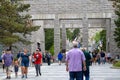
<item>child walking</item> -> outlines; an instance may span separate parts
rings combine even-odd
[[[16,58],[14,61],[14,68],[15,76],[17,79],[18,76],[19,64],[18,60]]]

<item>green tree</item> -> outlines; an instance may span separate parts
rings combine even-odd
[[[102,45],[101,49],[104,50],[106,50],[106,30],[102,30],[102,31],[96,33],[94,37],[95,43],[99,44],[99,41],[102,41]]]
[[[77,28],[72,31],[71,29],[68,29],[66,30],[67,34],[67,38],[71,41],[72,41],[76,38],[79,37],[80,29]]]
[[[100,32],[97,32],[94,37],[95,43],[98,43],[100,39]]]
[[[32,31],[36,31],[40,28],[38,27],[32,26],[31,19],[30,21],[31,16],[28,14],[21,14],[24,12],[28,13],[26,12],[29,10],[30,6],[29,4],[23,4],[19,2],[19,3],[14,3],[9,0],[0,0],[0,44],[5,45],[5,46],[10,48],[13,46],[11,45],[18,42],[22,42],[24,44],[29,44],[30,42],[30,41],[26,39],[26,35],[29,34],[31,34]],[[16,1],[17,2],[17,0],[14,1]],[[15,0],[12,0],[13,1]],[[24,36],[21,36],[22,35]]]
[[[70,29],[66,29],[67,39],[69,39],[71,42],[72,38],[72,31],[71,33]]]
[[[54,44],[54,29],[45,29],[45,50],[50,50],[50,49]]]
[[[80,29],[74,29],[72,37],[73,40],[78,37],[79,37]]]
[[[114,21],[116,26],[114,33],[115,38],[114,39],[117,44],[118,48],[120,48],[120,0],[115,0],[114,4],[113,2],[113,6],[115,9],[115,13],[117,16],[116,20]]]
[[[106,30],[102,30],[100,33],[100,40],[102,40],[102,50],[106,51]]]
[[[49,50],[53,57],[54,53],[54,46],[53,44]]]

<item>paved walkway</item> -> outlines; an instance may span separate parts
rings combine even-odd
[[[65,71],[65,64],[63,64],[60,66],[56,63],[54,63],[50,66],[46,65],[48,64],[43,64],[42,68],[41,66],[42,72],[42,76],[35,77],[35,68],[33,67],[29,67],[29,71],[28,78],[26,79],[21,79],[21,74],[19,70],[19,74],[18,78],[15,78],[15,76],[13,72],[12,73],[12,79],[10,80],[69,80],[69,76],[68,72]],[[94,65],[90,67],[91,77],[91,79],[89,80],[120,80],[120,69],[113,69],[109,68],[112,66],[110,64],[106,64],[104,65],[100,65],[100,66],[98,65]],[[2,72],[2,69],[0,69],[0,80],[5,80],[5,73]]]

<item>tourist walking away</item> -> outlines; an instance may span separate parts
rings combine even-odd
[[[58,54],[58,57],[59,65],[61,65],[63,57],[63,55],[60,51]]]
[[[101,63],[104,64],[105,64],[105,52],[103,50],[100,52],[101,58]]]
[[[3,59],[4,54],[5,56],[5,51],[2,51],[1,59]],[[3,72],[5,72],[5,64],[2,63]]]
[[[42,54],[42,61],[45,63],[46,62],[45,53],[44,51]]]
[[[27,78],[28,70],[30,59],[30,53],[29,55],[27,48],[26,50],[25,48],[23,53],[21,53],[21,66],[22,78],[25,78],[23,77]]]
[[[101,62],[100,61],[100,52],[98,52],[97,57],[97,61],[99,66]]]
[[[48,65],[50,66],[51,62],[51,55],[47,50],[46,55],[46,57]]]
[[[68,80],[82,80],[82,63],[83,65],[83,69],[86,70],[86,66],[84,53],[81,51],[83,50],[81,50],[77,47],[78,43],[77,42],[73,42],[73,46],[74,48],[69,51],[68,52],[66,56],[66,71],[69,71],[69,75],[70,79]]]
[[[85,49],[87,48],[83,48],[82,50],[85,56],[86,60],[86,71],[83,70],[83,79],[82,80],[84,79],[84,75],[85,76],[85,80],[90,80],[90,70],[89,66],[90,66],[91,57],[90,53]]]
[[[13,56],[11,52],[11,50],[7,49],[5,54],[4,55],[2,59],[2,63],[5,65],[6,71],[6,75],[7,75],[6,79],[11,79],[11,69],[10,71],[13,61]]]
[[[14,59],[14,68],[15,76],[17,79],[18,75],[19,65],[18,59]]]
[[[96,51],[94,51],[92,52],[93,58],[93,64],[97,65],[96,64],[97,59],[97,55]]]
[[[41,77],[41,71],[42,59],[42,53],[38,50],[40,49],[36,49],[36,51],[34,55],[32,56],[34,56],[34,60],[36,61],[34,61],[36,72],[36,76],[38,76],[38,73]]]
[[[106,56],[107,56],[107,62],[110,63],[111,63],[111,53],[109,51]]]

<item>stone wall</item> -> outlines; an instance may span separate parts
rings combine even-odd
[[[110,29],[108,33],[110,32],[109,38],[110,46],[110,50],[112,53],[119,52],[120,52],[117,48],[113,39],[113,34],[115,26],[113,22],[114,22],[114,9],[112,7],[112,3],[107,0],[24,0],[23,4],[24,3],[27,3],[31,5],[30,11],[28,13],[32,15],[32,19],[35,20],[40,20],[44,21],[46,20],[50,20],[54,21],[52,27],[54,27],[54,36],[55,36],[54,40],[55,54],[57,54],[60,50],[60,44],[57,43],[60,43],[60,25],[63,25],[61,24],[60,23],[61,18],[63,20],[82,20],[82,30],[87,33],[83,33],[83,35],[85,35],[83,44],[85,45],[83,46],[88,46],[88,20],[91,19],[110,19],[110,23],[105,27],[110,26]],[[107,27],[106,29],[108,29]]]

